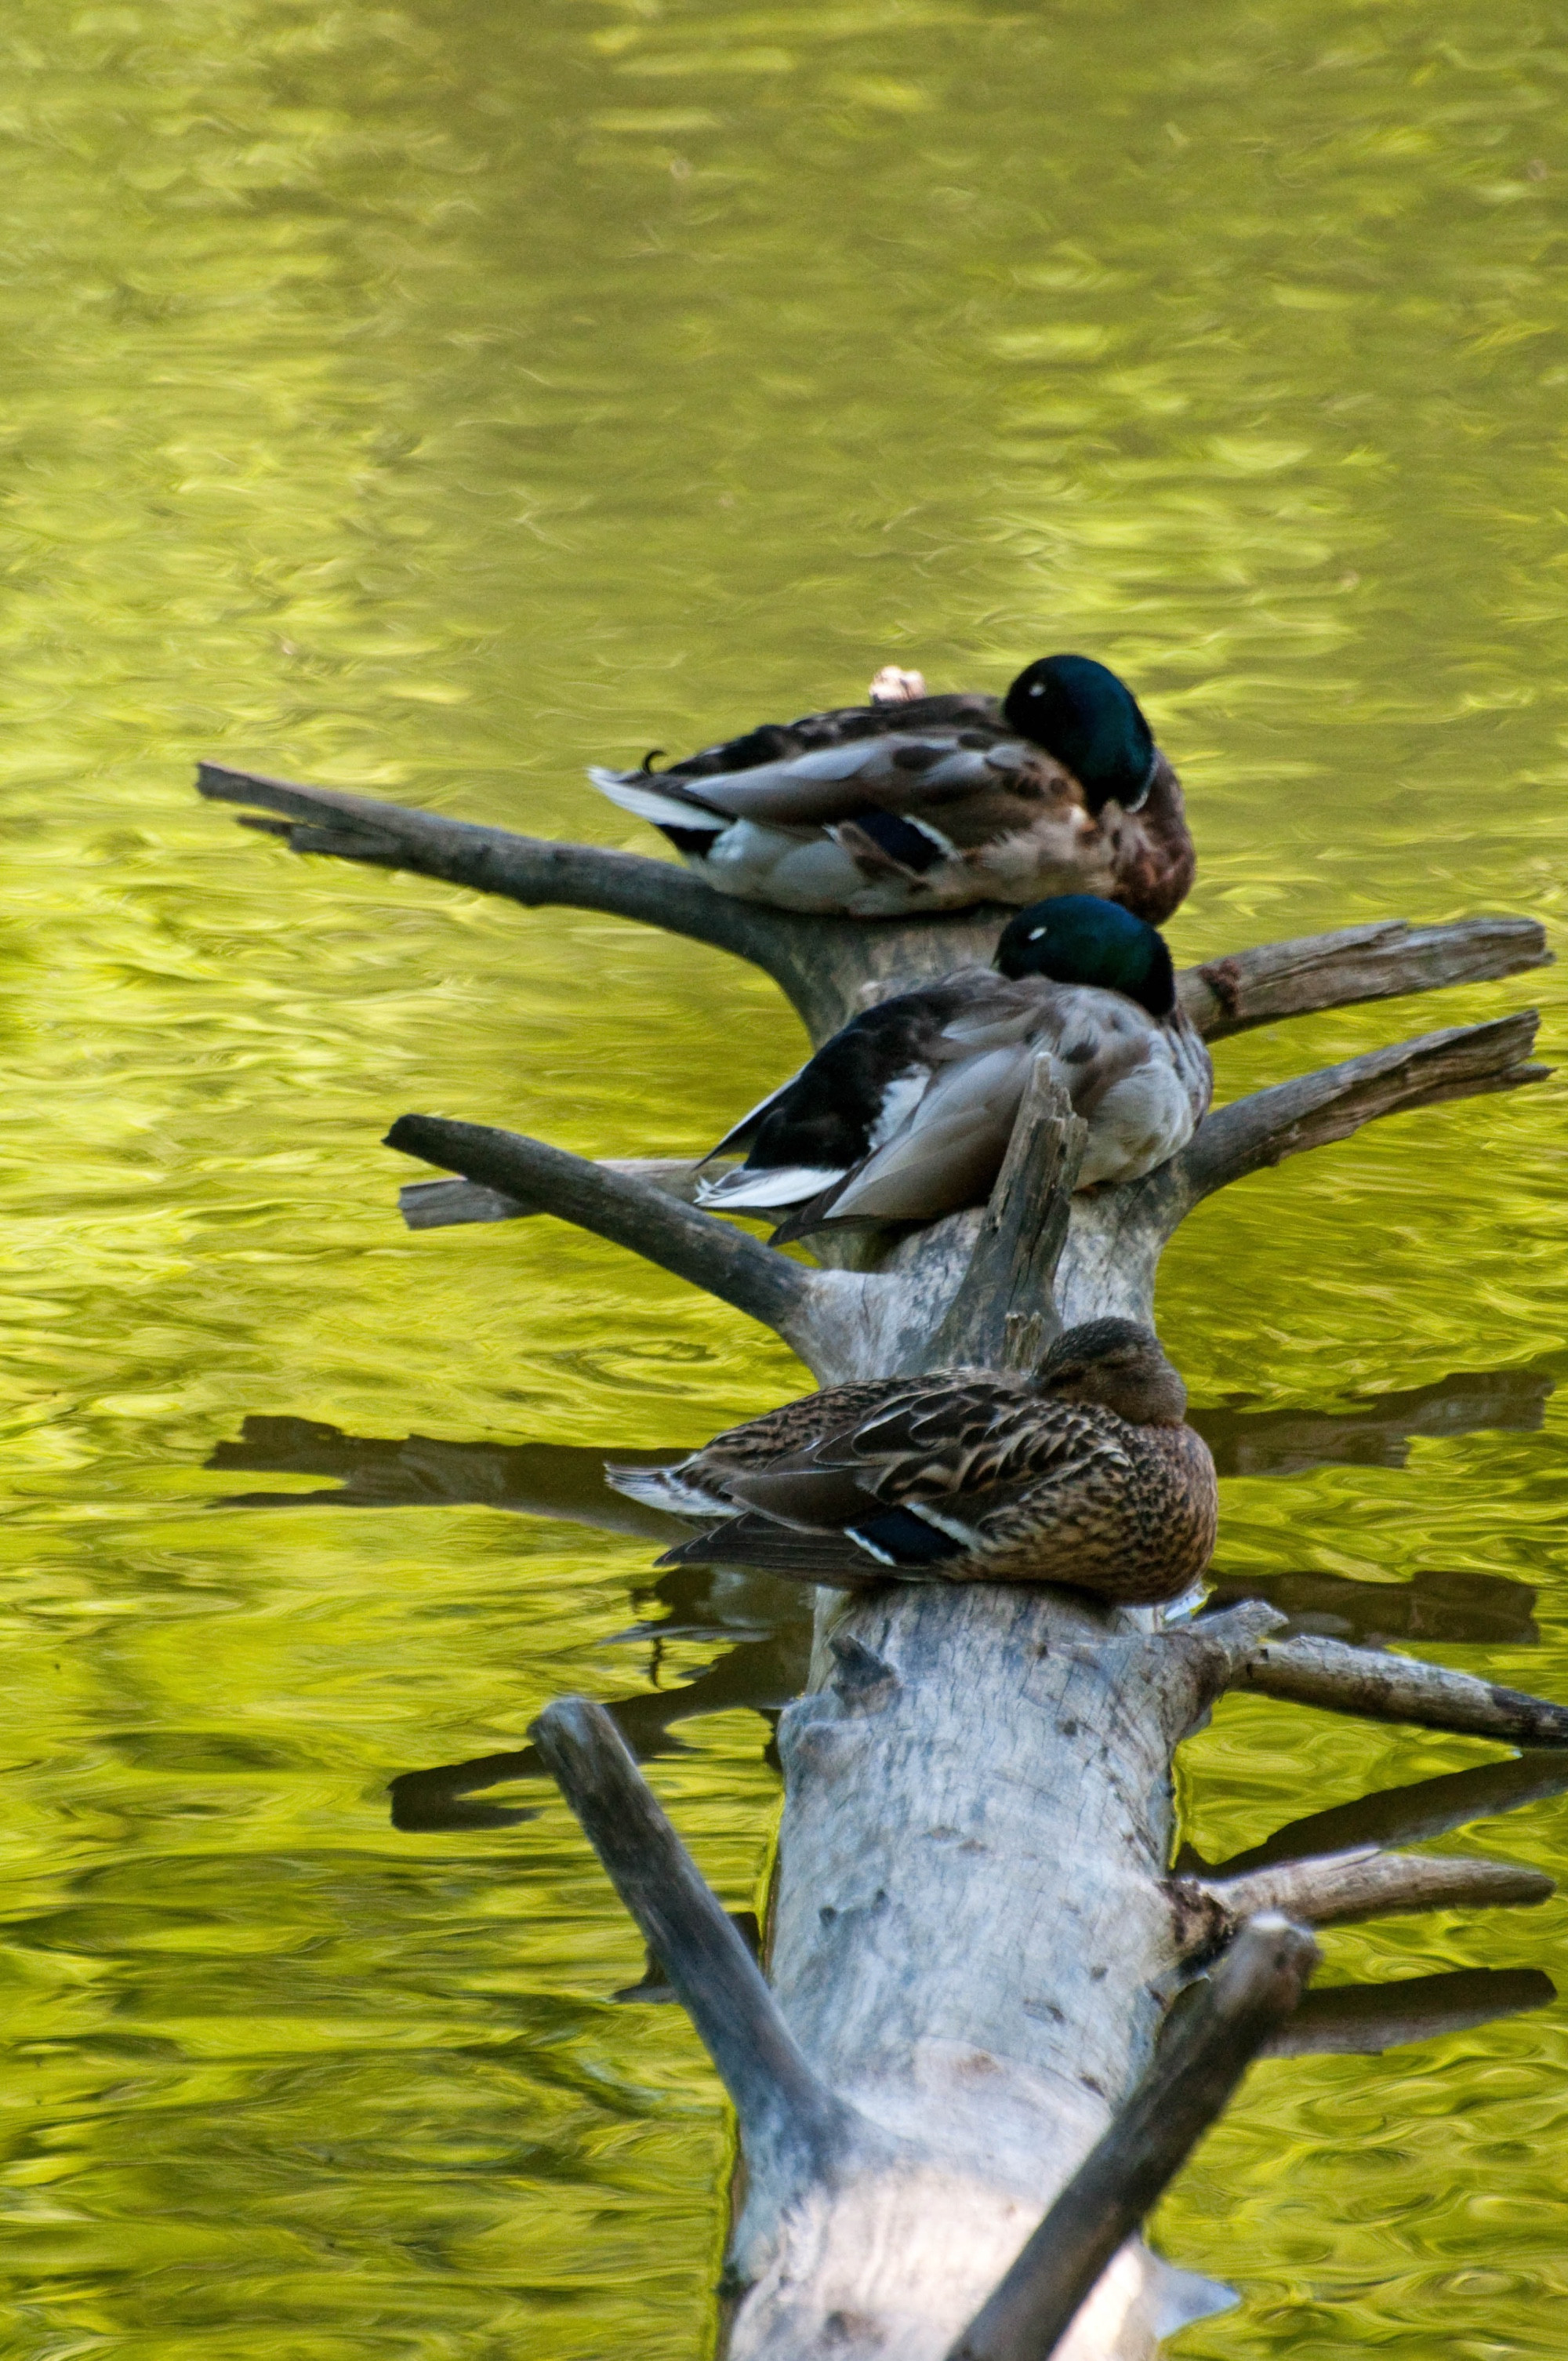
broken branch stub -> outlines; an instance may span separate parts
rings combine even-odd
[[[1234,1684],[1271,1697],[1371,1719],[1408,1722],[1535,1748],[1568,1744],[1568,1708],[1416,1659],[1316,1637],[1267,1641],[1238,1665]]]
[[[1321,1926],[1439,1908],[1530,1905],[1546,1901],[1555,1889],[1552,1879],[1529,1867],[1476,1857],[1383,1853],[1369,1849],[1273,1866],[1228,1879],[1174,1878],[1169,1888],[1178,1925],[1178,1942],[1184,1955],[1202,1954],[1231,1938],[1239,1926],[1260,1911],[1278,1911],[1304,1925]]]
[[[870,2131],[812,2074],[743,1938],[700,1874],[647,1784],[607,1711],[585,1698],[566,1698],[548,1707],[531,1728],[531,1736],[620,1894],[691,2018],[735,2105],[744,2147],[754,2172],[789,2186],[829,2182],[856,2150],[877,2146]]]
[[[1310,1934],[1276,1913],[1254,1916],[1237,1936],[1197,2006],[1177,2026],[1141,2084],[1050,2208],[986,2303],[950,2349],[947,2361],[1047,2361],[1113,2257],[1152,2207],[1197,2142],[1223,2111],[1254,2056],[1294,2011],[1320,1954]]]
[[[1178,981],[1181,1002],[1190,1020],[1212,1040],[1299,1015],[1468,983],[1480,982],[1552,963],[1542,928],[1535,920],[1511,916],[1472,917],[1420,928],[1401,920],[1382,921],[1260,947],[1238,955],[1216,959],[1183,972]]]

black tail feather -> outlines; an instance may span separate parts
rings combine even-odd
[[[762,1515],[746,1515],[724,1522],[665,1553],[656,1563],[661,1568],[694,1565],[754,1568],[788,1580],[853,1589],[878,1587],[892,1576],[849,1539],[829,1533],[816,1536],[791,1530]]]

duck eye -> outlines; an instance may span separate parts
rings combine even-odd
[[[1031,942],[1043,939],[1048,932],[1048,928],[1044,925],[1030,931],[1025,939]]]
[[[1032,697],[1041,697],[1045,692],[1044,683],[1034,683],[1030,687],[1027,693]]]

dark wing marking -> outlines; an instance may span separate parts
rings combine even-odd
[[[800,753],[867,738],[950,730],[976,737],[981,742],[1011,738],[997,698],[977,693],[959,693],[903,701],[896,705],[866,704],[800,717],[788,724],[763,724],[735,738],[706,749],[668,767],[664,776],[698,777],[735,773]]]
[[[761,1515],[746,1515],[721,1525],[664,1554],[656,1563],[660,1567],[689,1565],[751,1567],[791,1580],[856,1589],[876,1587],[887,1579],[886,1573],[869,1554],[846,1536],[802,1534]]]
[[[862,1014],[835,1034],[792,1080],[745,1117],[720,1146],[736,1145],[743,1135],[751,1139],[746,1168],[752,1170],[791,1168],[847,1174],[866,1157],[893,1082],[925,1062],[927,1049],[974,994],[974,978],[989,978],[989,971],[977,970],[916,993],[902,994]]]
[[[967,1544],[950,1533],[940,1530],[905,1508],[896,1507],[858,1520],[847,1529],[850,1537],[892,1570],[913,1571],[937,1566],[966,1554]]]
[[[1068,1485],[1080,1480],[1091,1467],[1124,1470],[1128,1462],[1118,1433],[1122,1423],[1094,1406],[1047,1400],[1026,1395],[998,1406],[989,1421],[970,1415],[926,1418],[903,1449],[871,1452],[857,1434],[856,1455],[865,1466],[859,1480],[884,1501],[908,1500],[935,1505],[963,1500],[966,1520],[973,1506],[968,1496],[1002,1487]]]
[[[864,807],[850,814],[835,831],[845,849],[862,858],[877,859],[915,875],[924,874],[951,854],[951,841],[929,827],[873,807]]]

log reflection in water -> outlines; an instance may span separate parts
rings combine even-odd
[[[1539,1969],[1464,1970],[1398,1980],[1387,1984],[1351,1984],[1317,1990],[1307,1994],[1292,2018],[1271,2036],[1260,2055],[1277,2058],[1333,2054],[1378,2055],[1387,2049],[1440,2037],[1552,2004],[1558,1995],[1552,1979]]]
[[[1464,1569],[1421,1568],[1406,1581],[1382,1582],[1339,1576],[1312,1569],[1231,1576],[1213,1567],[1205,1612],[1223,1609],[1252,1598],[1266,1601],[1287,1616],[1288,1635],[1314,1635],[1371,1646],[1416,1641],[1437,1643],[1534,1645],[1540,1635],[1532,1611],[1537,1593],[1532,1586],[1508,1577]]]
[[[1333,1463],[1402,1468],[1413,1439],[1442,1439],[1483,1431],[1539,1432],[1555,1380],[1544,1373],[1517,1367],[1487,1372],[1456,1372],[1421,1388],[1371,1396],[1336,1411],[1250,1409],[1244,1400],[1189,1412],[1190,1421],[1208,1443],[1220,1476],[1295,1476]]]
[[[1264,1842],[1214,1865],[1187,1847],[1178,1866],[1201,1872],[1216,1866],[1231,1876],[1291,1861],[1343,1852],[1370,1846],[1381,1850],[1411,1845],[1445,1835],[1477,1819],[1498,1816],[1568,1792],[1568,1757],[1562,1752],[1542,1750],[1368,1795],[1284,1825]]]
[[[641,1762],[681,1750],[673,1726],[683,1719],[741,1708],[753,1710],[772,1727],[779,1712],[806,1685],[811,1646],[811,1593],[754,1576],[742,1578],[707,1569],[677,1569],[642,1595],[664,1607],[667,1620],[642,1622],[616,1636],[622,1641],[671,1637],[729,1638],[732,1643],[696,1677],[667,1689],[655,1686],[605,1704],[632,1756]],[[390,1783],[393,1825],[405,1832],[439,1832],[506,1826],[534,1817],[531,1808],[468,1803],[469,1795],[501,1784],[549,1776],[535,1746],[402,1773]]]
[[[682,1522],[610,1491],[603,1474],[608,1456],[632,1465],[662,1465],[678,1453],[536,1444],[462,1443],[418,1435],[391,1438],[353,1436],[325,1423],[291,1416],[249,1415],[244,1420],[239,1438],[217,1444],[205,1464],[210,1468],[331,1477],[339,1488],[304,1493],[252,1492],[226,1496],[214,1506],[289,1509],[326,1503],[346,1507],[393,1507],[477,1504],[664,1542],[685,1532]]]
[[[521,1513],[571,1520],[611,1531],[664,1539],[684,1526],[608,1490],[602,1473],[608,1456],[629,1465],[659,1465],[681,1456],[685,1446],[642,1450],[531,1444],[464,1443],[418,1435],[390,1438],[353,1436],[323,1422],[293,1416],[247,1415],[238,1439],[218,1444],[205,1464],[211,1468],[331,1477],[340,1489],[306,1494],[257,1492],[227,1496],[218,1506],[289,1508],[329,1499],[348,1507],[485,1503]],[[1220,1475],[1297,1475],[1331,1465],[1404,1466],[1411,1440],[1492,1431],[1536,1432],[1554,1381],[1544,1373],[1506,1368],[1496,1372],[1459,1372],[1419,1389],[1373,1397],[1339,1411],[1254,1410],[1239,1402],[1189,1412],[1191,1422],[1210,1445]]]

